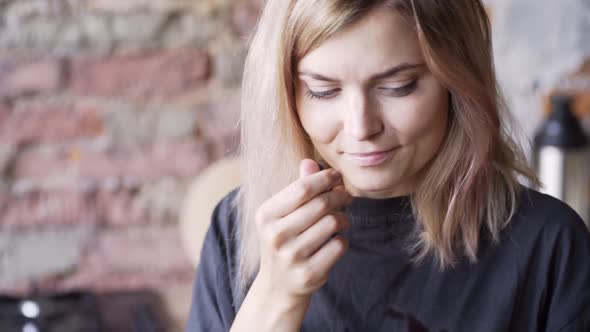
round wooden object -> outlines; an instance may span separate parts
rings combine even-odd
[[[211,221],[212,212],[219,201],[232,190],[240,185],[239,157],[229,157],[220,160],[212,164],[198,175],[190,184],[182,206],[179,224],[182,242],[186,252],[194,267],[198,265],[203,242]]]

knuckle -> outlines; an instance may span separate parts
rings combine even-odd
[[[325,211],[329,209],[330,207],[330,201],[327,195],[322,195],[320,196],[319,196],[317,200],[318,200],[317,205],[318,203],[318,208],[323,211]]]
[[[285,240],[285,234],[283,230],[278,228],[270,228],[267,232],[267,239],[272,248],[277,249],[281,248],[281,247]]]
[[[305,248],[294,248],[292,251],[292,257],[294,261],[299,261],[297,260],[302,259],[308,256],[307,251],[309,251]]]
[[[297,277],[299,284],[305,288],[308,288],[313,286],[317,278],[316,273],[312,268],[308,267],[303,267],[298,270]]]
[[[305,182],[301,181],[295,186],[294,191],[294,195],[297,200],[302,200],[306,198],[309,194],[311,191],[311,185]]]
[[[259,208],[256,213],[255,216],[255,222],[258,227],[261,227],[264,223],[265,217],[266,215],[263,209],[264,208]]]
[[[285,248],[279,251],[279,258],[283,261],[290,265],[294,264],[296,261],[297,257],[296,256],[296,252],[292,250],[294,249],[289,248]]]
[[[261,233],[261,238],[262,242],[267,243],[265,244],[270,244],[272,240],[272,235],[268,228],[263,228],[260,233]]]
[[[267,243],[271,243],[274,237],[274,232],[269,225],[264,225],[261,230],[261,236],[263,241]]]
[[[325,222],[330,232],[334,232],[338,230],[339,226],[339,222],[336,216],[332,215],[328,215],[324,218],[326,218]]]

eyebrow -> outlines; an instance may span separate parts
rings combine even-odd
[[[370,77],[369,81],[374,81],[393,77],[400,73],[404,71],[422,67],[425,65],[422,63],[415,64],[407,63],[403,63],[393,67],[381,73],[378,73]],[[331,78],[316,73],[301,71],[297,73],[300,76],[307,76],[317,80],[329,82],[336,82],[339,80]]]

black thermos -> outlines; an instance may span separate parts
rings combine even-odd
[[[572,111],[572,97],[559,95],[551,98],[551,111],[548,118],[536,134],[534,140],[535,150],[534,154],[536,171],[543,185],[541,191],[562,200],[572,207],[584,220],[589,226],[589,189],[590,163],[588,149],[588,139],[584,132],[580,123]]]

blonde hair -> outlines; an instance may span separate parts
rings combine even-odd
[[[422,178],[411,199],[417,223],[417,239],[412,249],[417,262],[433,253],[442,269],[454,266],[458,256],[467,256],[472,263],[476,261],[481,231],[486,230],[496,242],[501,230],[508,224],[516,209],[521,186],[516,175],[521,175],[538,184],[534,173],[529,167],[521,150],[510,137],[501,117],[507,115],[494,72],[489,21],[482,3],[474,0],[305,0],[268,0],[252,40],[246,62],[242,86],[241,153],[243,164],[242,185],[234,202],[239,220],[237,231],[239,246],[238,269],[235,287],[244,293],[258,270],[260,257],[258,237],[254,217],[258,208],[263,202],[298,178],[298,165],[302,158],[315,158],[315,151],[295,112],[294,74],[298,61],[321,43],[361,18],[371,10],[394,10],[414,25],[427,66],[440,83],[448,89],[451,97],[450,118],[445,140],[434,158],[422,171]]]

